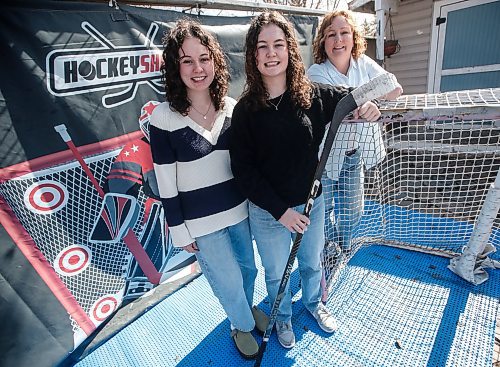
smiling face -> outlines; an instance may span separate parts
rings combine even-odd
[[[324,43],[325,52],[329,60],[335,65],[338,61],[345,61],[350,59],[354,44],[353,37],[353,29],[343,16],[336,16],[332,21],[332,22],[326,29],[324,33],[325,40]]]
[[[190,37],[185,39],[179,51],[179,73],[182,80],[186,87],[188,92],[201,91],[208,89],[214,78],[214,64],[207,47],[203,45],[199,39],[195,37]]]
[[[261,74],[263,82],[268,85],[271,80],[286,80],[286,72],[288,65],[288,49],[285,34],[281,28],[274,24],[268,24],[263,27],[258,37],[256,53],[256,58],[257,68]]]

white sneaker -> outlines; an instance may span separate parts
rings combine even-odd
[[[320,303],[316,309],[312,314],[318,323],[319,327],[324,331],[328,333],[332,333],[338,329],[337,323],[335,319],[332,314],[328,311],[324,305]]]
[[[292,326],[291,321],[287,322],[285,322],[277,320],[276,323],[276,327],[278,340],[283,347],[288,349],[292,348],[295,344],[295,337]]]

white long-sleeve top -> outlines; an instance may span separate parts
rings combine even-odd
[[[386,152],[382,136],[381,124],[377,123],[363,123],[345,124],[343,123],[339,128],[329,157],[326,166],[327,176],[333,180],[337,180],[344,160],[345,152],[357,148],[362,149],[362,155],[366,168],[368,169],[374,166],[385,158]],[[321,64],[314,64],[309,68],[307,73],[310,80],[321,83],[349,87],[357,87],[368,82],[375,77],[387,72],[373,60],[365,55],[361,55],[356,61],[351,56],[350,65],[346,76],[339,72],[333,64],[327,59]]]

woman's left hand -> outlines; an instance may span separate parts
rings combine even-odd
[[[279,222],[284,226],[291,232],[294,233],[298,232],[303,234],[307,230],[307,226],[310,225],[310,219],[306,216],[294,210],[295,209],[288,208],[284,214],[280,217]]]
[[[367,120],[368,121],[375,121],[379,118],[381,114],[378,108],[373,102],[369,101],[368,101],[353,111],[353,116],[355,119],[362,118]]]
[[[403,92],[403,90],[402,86],[398,83],[396,88],[392,91],[387,94],[380,99],[394,100],[400,96]]]

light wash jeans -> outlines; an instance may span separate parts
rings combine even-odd
[[[325,238],[330,241],[334,241],[339,243],[342,249],[347,251],[351,249],[351,241],[353,233],[359,224],[364,210],[364,182],[363,161],[361,157],[361,150],[357,149],[355,153],[350,156],[345,156],[343,164],[340,172],[338,181],[334,181],[327,177],[326,172],[323,173],[322,180],[323,191],[325,202]],[[337,202],[335,202],[334,193],[336,187],[338,194]],[[335,207],[337,205],[338,215],[335,214]]]
[[[251,310],[253,302],[254,287],[257,271],[248,218],[239,223],[195,239],[199,250],[196,254],[199,264],[216,297],[217,297],[234,328],[246,332],[254,330],[255,324]]]
[[[267,291],[272,305],[277,296],[281,280],[290,252],[292,242],[296,235],[292,233],[278,221],[267,211],[250,202],[249,207],[250,226],[265,270],[265,278]],[[302,287],[302,302],[311,313],[319,306],[321,294],[320,282],[322,275],[322,268],[320,256],[324,246],[324,200],[321,194],[315,201],[310,216],[311,223],[304,234],[297,256],[298,266]],[[277,320],[287,322],[291,320],[292,312],[291,296],[288,282],[285,293],[278,311]],[[293,208],[300,213],[304,212],[304,204]]]

